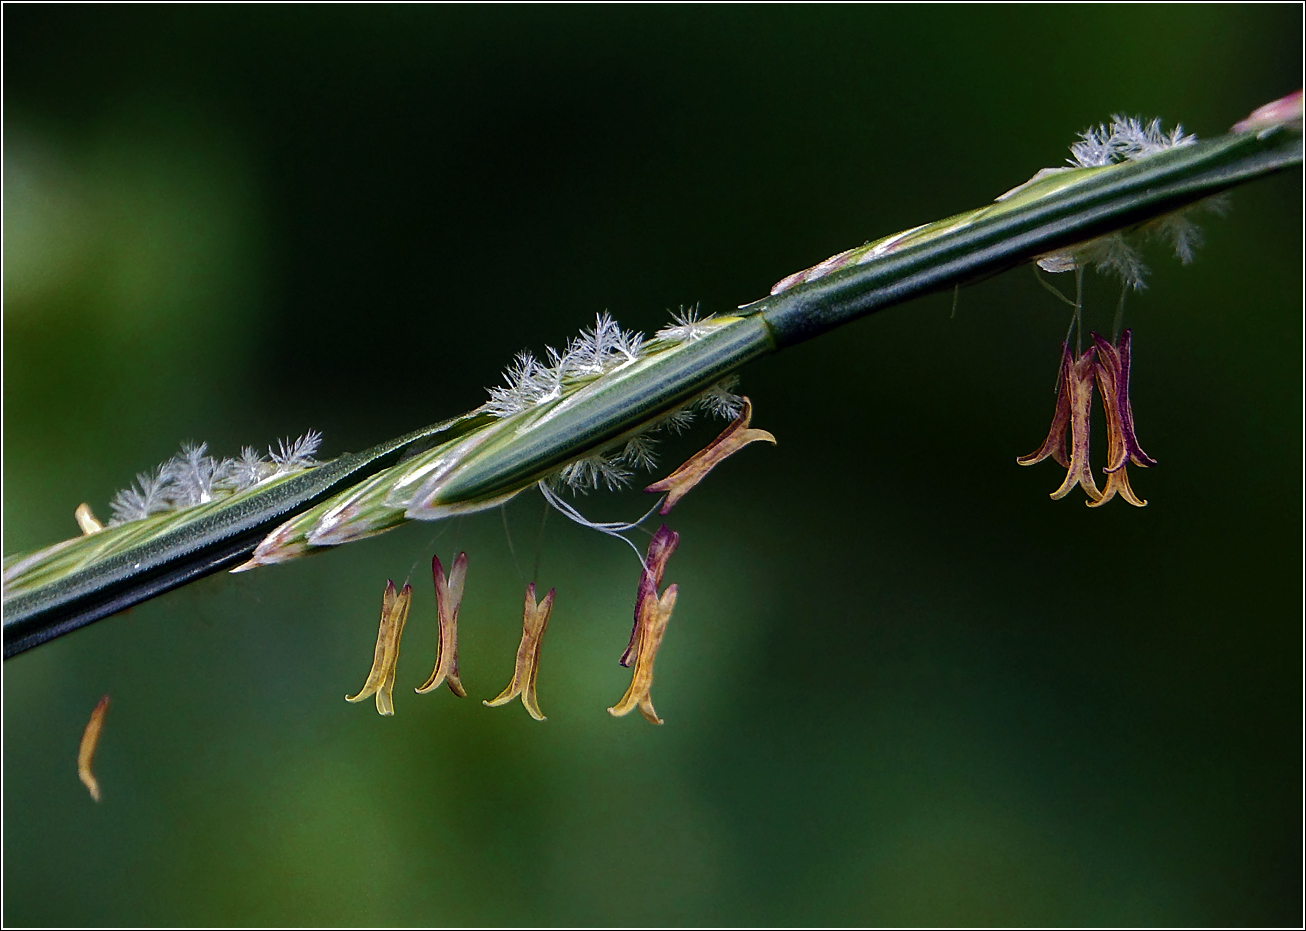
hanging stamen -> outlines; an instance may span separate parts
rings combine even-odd
[[[411,585],[405,584],[402,590],[397,592],[392,581],[387,581],[372,667],[362,690],[354,696],[346,696],[347,701],[357,703],[374,694],[378,713],[387,716],[394,714],[392,697],[400,640],[409,610],[411,599]]]
[[[1069,428],[1071,444],[1070,461],[1066,477],[1061,486],[1049,495],[1055,500],[1065,497],[1078,483],[1092,501],[1097,501],[1102,497],[1092,475],[1090,460],[1090,418],[1094,379],[1094,350],[1090,349],[1071,364],[1069,382],[1070,418]]]
[[[494,699],[482,702],[489,708],[504,705],[520,694],[524,708],[536,721],[545,721],[545,717],[539,708],[536,693],[536,682],[542,638],[550,616],[555,596],[555,590],[551,588],[542,601],[537,604],[534,583],[527,584],[523,614],[523,633],[516,656],[514,672],[509,686]]]
[[[435,668],[426,683],[415,690],[419,695],[431,692],[447,681],[450,691],[458,697],[466,697],[466,692],[459,679],[457,651],[457,618],[464,587],[467,564],[466,552],[459,553],[447,578],[438,557],[432,558],[432,572],[435,588],[439,622],[439,640]]]
[[[678,591],[677,585],[673,584],[658,598],[648,598],[643,616],[631,683],[620,701],[607,711],[614,716],[624,716],[637,707],[647,720],[660,726],[664,721],[659,718],[652,703],[650,694],[653,681],[653,667],[655,658],[676,602]]]
[[[1017,464],[1024,466],[1034,465],[1050,457],[1062,467],[1068,467],[1069,463],[1065,451],[1065,434],[1070,418],[1070,384],[1073,361],[1069,348],[1068,341],[1063,341],[1063,353],[1057,381],[1057,399],[1052,423],[1047,436],[1040,447],[1030,454],[1016,458]]]
[[[661,584],[666,564],[678,545],[680,539],[679,534],[671,531],[663,524],[650,541],[638,590],[634,614],[634,622],[629,643],[619,661],[620,665],[627,667],[631,666],[632,658],[638,648],[638,639],[641,630],[640,619],[645,608],[645,601],[650,598],[657,599],[657,589]]]
[[[1147,501],[1138,497],[1130,486],[1126,466],[1131,462],[1143,468],[1155,465],[1156,461],[1147,456],[1141,449],[1134,434],[1128,391],[1130,331],[1126,329],[1115,347],[1096,333],[1091,334],[1097,349],[1096,377],[1105,410],[1108,441],[1108,463],[1104,470],[1107,480],[1101,500],[1089,504],[1094,507],[1104,504],[1117,494],[1133,505],[1139,507],[1146,506]]]
[[[673,584],[659,597],[653,573],[646,571],[641,579],[636,608],[636,625],[631,644],[621,662],[626,666],[630,651],[634,650],[634,669],[630,684],[621,700],[607,711],[614,716],[624,716],[637,707],[647,720],[659,725],[664,722],[658,717],[651,700],[654,661],[676,602],[679,587]],[[656,568],[656,578],[659,582],[666,562],[678,542],[678,537],[663,524],[650,543],[646,565]]]
[[[1091,334],[1097,344],[1100,359],[1105,359],[1114,376],[1114,395],[1118,412],[1123,454],[1118,460],[1110,461],[1106,468],[1108,472],[1123,468],[1126,460],[1142,468],[1157,466],[1157,461],[1146,454],[1141,448],[1136,436],[1129,393],[1129,384],[1131,365],[1132,331],[1127,329],[1120,335],[1116,348],[1112,346],[1096,334]]]
[[[746,397],[741,397],[742,406],[735,420],[713,441],[663,480],[647,486],[646,491],[668,493],[659,513],[666,515],[682,497],[706,477],[709,472],[728,457],[753,442],[766,441],[775,444],[776,438],[767,431],[749,428],[752,411],[751,401]]]
[[[1051,428],[1043,444],[1035,452],[1017,459],[1019,465],[1033,465],[1050,457],[1067,469],[1065,481],[1049,496],[1055,500],[1065,497],[1078,483],[1093,502],[1099,501],[1102,496],[1093,479],[1089,460],[1090,416],[1093,393],[1095,348],[1091,348],[1077,359],[1072,358],[1068,343],[1063,343],[1063,355],[1059,383],[1057,403]],[[1065,439],[1068,432],[1071,443],[1069,459],[1065,450]]]

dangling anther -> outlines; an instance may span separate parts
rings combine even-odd
[[[435,668],[426,683],[415,690],[419,695],[431,692],[447,681],[450,691],[458,697],[466,697],[466,692],[458,677],[457,640],[457,618],[464,587],[467,564],[466,552],[458,554],[447,579],[437,556],[432,558],[432,573],[436,594],[439,624],[439,639]]]
[[[666,492],[667,496],[660,510],[661,515],[667,515],[677,502],[705,477],[714,467],[745,446],[757,441],[776,443],[775,437],[767,431],[749,428],[752,410],[751,401],[746,397],[741,397],[742,407],[736,419],[712,442],[664,479],[646,487],[646,491],[652,493]]]
[[[488,707],[496,707],[506,704],[519,695],[526,710],[538,722],[546,719],[539,708],[536,693],[536,683],[542,638],[550,616],[555,596],[555,590],[551,588],[542,601],[537,603],[534,583],[529,583],[526,589],[523,617],[523,633],[516,656],[514,672],[509,686],[494,699],[482,702]]]
[[[653,678],[654,661],[677,599],[678,587],[673,584],[659,597],[653,575],[647,569],[641,579],[636,608],[636,623],[631,645],[622,659],[622,665],[628,664],[632,650],[634,651],[634,669],[630,684],[621,700],[607,711],[614,716],[624,716],[637,707],[647,720],[660,726],[663,722],[656,713],[650,695]],[[646,564],[657,566],[656,577],[659,581],[667,559],[674,550],[679,537],[663,525],[650,543]]]
[[[377,712],[388,717],[394,713],[392,695],[401,636],[409,610],[411,599],[411,585],[405,584],[402,590],[397,592],[392,581],[388,581],[383,598],[383,603],[372,668],[362,690],[354,696],[346,696],[346,701],[357,703],[374,694]]]

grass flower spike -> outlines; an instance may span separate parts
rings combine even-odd
[[[268,565],[372,536],[411,520],[435,520],[494,507],[537,485],[556,495],[619,486],[654,463],[658,430],[678,431],[701,412],[735,420],[746,405],[732,387],[737,371],[751,361],[918,296],[948,291],[1030,261],[1056,273],[1092,266],[1118,276],[1129,289],[1142,287],[1146,271],[1138,244],[1149,237],[1164,239],[1183,262],[1191,259],[1200,237],[1190,211],[1236,185],[1302,164],[1302,98],[1298,92],[1259,109],[1224,136],[1200,140],[1180,129],[1120,115],[1083,133],[1072,147],[1070,164],[1046,169],[986,205],[875,239],[780,280],[767,296],[720,317],[683,310],[650,338],[624,329],[605,313],[559,349],[519,354],[481,408],[356,453],[318,462],[316,433],[281,443],[265,457],[246,447],[238,458],[217,458],[202,444],[193,444],[113,497],[111,519],[103,530],[4,560],[4,651],[7,657],[215,571]],[[1113,457],[1133,443],[1125,397],[1128,370],[1096,349],[1067,363],[1046,456],[1065,460],[1069,473],[1058,497],[1078,484],[1099,501],[1087,463],[1087,414],[1098,363],[1110,421],[1120,430]],[[681,495],[714,464],[711,447],[670,482]]]
[[[385,716],[393,715],[394,711],[392,697],[401,637],[409,611],[411,599],[411,585],[405,584],[402,590],[397,592],[393,582],[388,580],[383,597],[383,604],[372,666],[364,686],[355,696],[346,696],[347,701],[356,703],[374,695],[378,713]]]
[[[1035,178],[1062,171],[1103,168],[1145,158],[1167,150],[1196,142],[1196,137],[1183,131],[1182,125],[1165,132],[1158,118],[1144,124],[1140,119],[1115,115],[1109,125],[1101,124],[1082,133],[1080,141],[1072,144],[1069,168],[1045,169]],[[1126,229],[1039,257],[1036,264],[1045,271],[1059,273],[1094,266],[1101,274],[1115,275],[1128,289],[1143,289],[1149,270],[1142,260],[1136,237]],[[1202,242],[1200,230],[1190,217],[1203,206],[1199,204],[1152,221],[1143,228],[1143,235],[1153,235],[1168,241],[1183,264],[1192,262],[1194,249]],[[1219,201],[1212,208],[1221,209]]]

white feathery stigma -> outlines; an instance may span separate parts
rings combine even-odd
[[[558,474],[559,480],[574,491],[584,493],[604,487],[610,491],[619,490],[627,485],[632,476],[630,471],[622,467],[618,457],[603,453],[598,453],[575,461],[564,467]]]
[[[234,490],[241,490],[250,487],[275,472],[275,467],[267,461],[252,446],[243,446],[239,457],[233,461],[228,471],[226,480]]]
[[[656,467],[656,459],[655,448],[658,441],[646,433],[635,436],[628,440],[621,452],[619,458],[621,462],[636,468],[642,468],[650,471]]]
[[[705,317],[700,317],[697,305],[686,310],[683,306],[680,312],[673,312],[672,317],[675,324],[659,329],[654,337],[658,339],[681,342],[691,342],[700,338],[711,330],[705,324],[714,318],[716,314],[711,314]]]
[[[570,340],[558,363],[566,375],[602,374],[639,359],[644,336],[633,331],[625,331],[606,313],[597,315],[595,327],[581,331],[581,335]]]
[[[1156,118],[1144,125],[1139,118],[1113,115],[1110,125],[1100,124],[1081,133],[1081,140],[1071,145],[1072,157],[1066,161],[1073,167],[1099,167],[1142,158],[1173,147],[1190,144],[1196,140],[1196,136],[1184,133],[1181,124],[1168,132],[1162,130],[1160,118]]]
[[[742,399],[732,391],[739,383],[738,376],[731,376],[715,384],[698,396],[694,403],[698,409],[707,411],[716,416],[728,420],[735,420],[744,405]]]
[[[319,464],[312,458],[322,440],[321,433],[310,431],[295,440],[280,440],[276,450],[269,448],[270,460],[263,457],[252,447],[244,446],[239,457],[218,459],[208,454],[207,444],[184,443],[179,453],[149,472],[138,474],[134,485],[115,494],[110,504],[113,516],[108,525],[118,525],[142,519],[160,513],[179,510],[201,504],[253,487],[272,478],[305,470]]]
[[[175,508],[187,507],[211,501],[215,479],[220,478],[220,473],[225,467],[225,461],[220,463],[207,454],[207,443],[193,444],[183,442],[181,456],[175,456],[164,465],[165,473],[169,480],[168,492]]]
[[[1210,199],[1149,222],[1137,230],[1112,233],[1038,258],[1036,264],[1045,271],[1059,273],[1095,265],[1099,273],[1115,276],[1128,288],[1138,290],[1145,288],[1149,270],[1142,260],[1138,240],[1151,236],[1165,241],[1184,265],[1190,263],[1202,239],[1201,232],[1190,216],[1203,209],[1223,210],[1223,200]],[[1195,142],[1197,137],[1184,132],[1181,125],[1165,131],[1159,118],[1145,123],[1140,119],[1116,114],[1109,124],[1100,124],[1081,133],[1080,140],[1070,145],[1071,157],[1067,160],[1071,168],[1098,168],[1142,159],[1163,151]],[[1069,169],[1043,169],[1040,175]]]
[[[274,451],[269,445],[268,452],[277,473],[282,474],[295,471],[299,471],[317,464],[312,457],[320,446],[322,439],[321,432],[311,430],[295,440],[278,440],[278,450]]]
[[[491,399],[483,406],[490,413],[501,418],[525,411],[537,405],[561,397],[565,382],[602,375],[636,361],[642,357],[645,340],[641,334],[624,330],[606,312],[596,316],[595,326],[584,330],[560,351],[550,346],[545,349],[546,363],[542,363],[534,354],[524,351],[519,353],[504,374],[504,385],[487,389]]]
[[[682,407],[662,416],[653,426],[653,430],[665,429],[670,434],[679,435],[692,426],[695,419],[694,413],[690,408]]]
[[[164,465],[150,472],[138,473],[135,485],[116,493],[110,504],[114,516],[109,523],[115,524],[138,520],[171,508],[169,501],[165,499],[163,492],[167,482],[164,477]]]

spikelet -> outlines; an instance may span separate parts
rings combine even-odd
[[[530,351],[520,351],[503,374],[501,385],[486,389],[490,399],[481,409],[498,418],[507,418],[560,399],[572,385],[601,376],[646,358],[650,348],[696,341],[714,329],[716,315],[701,316],[695,307],[672,313],[673,324],[659,329],[651,341],[636,332],[623,329],[607,312],[596,315],[595,325],[568,341],[563,351],[546,345],[544,363]],[[696,410],[733,421],[743,404],[733,390],[739,379],[733,376],[714,385],[685,404],[649,423],[640,433],[563,466],[548,480],[555,488],[564,486],[579,494],[600,489],[615,490],[628,486],[636,469],[653,470],[657,466],[654,433],[661,430],[679,434],[693,422]]]

